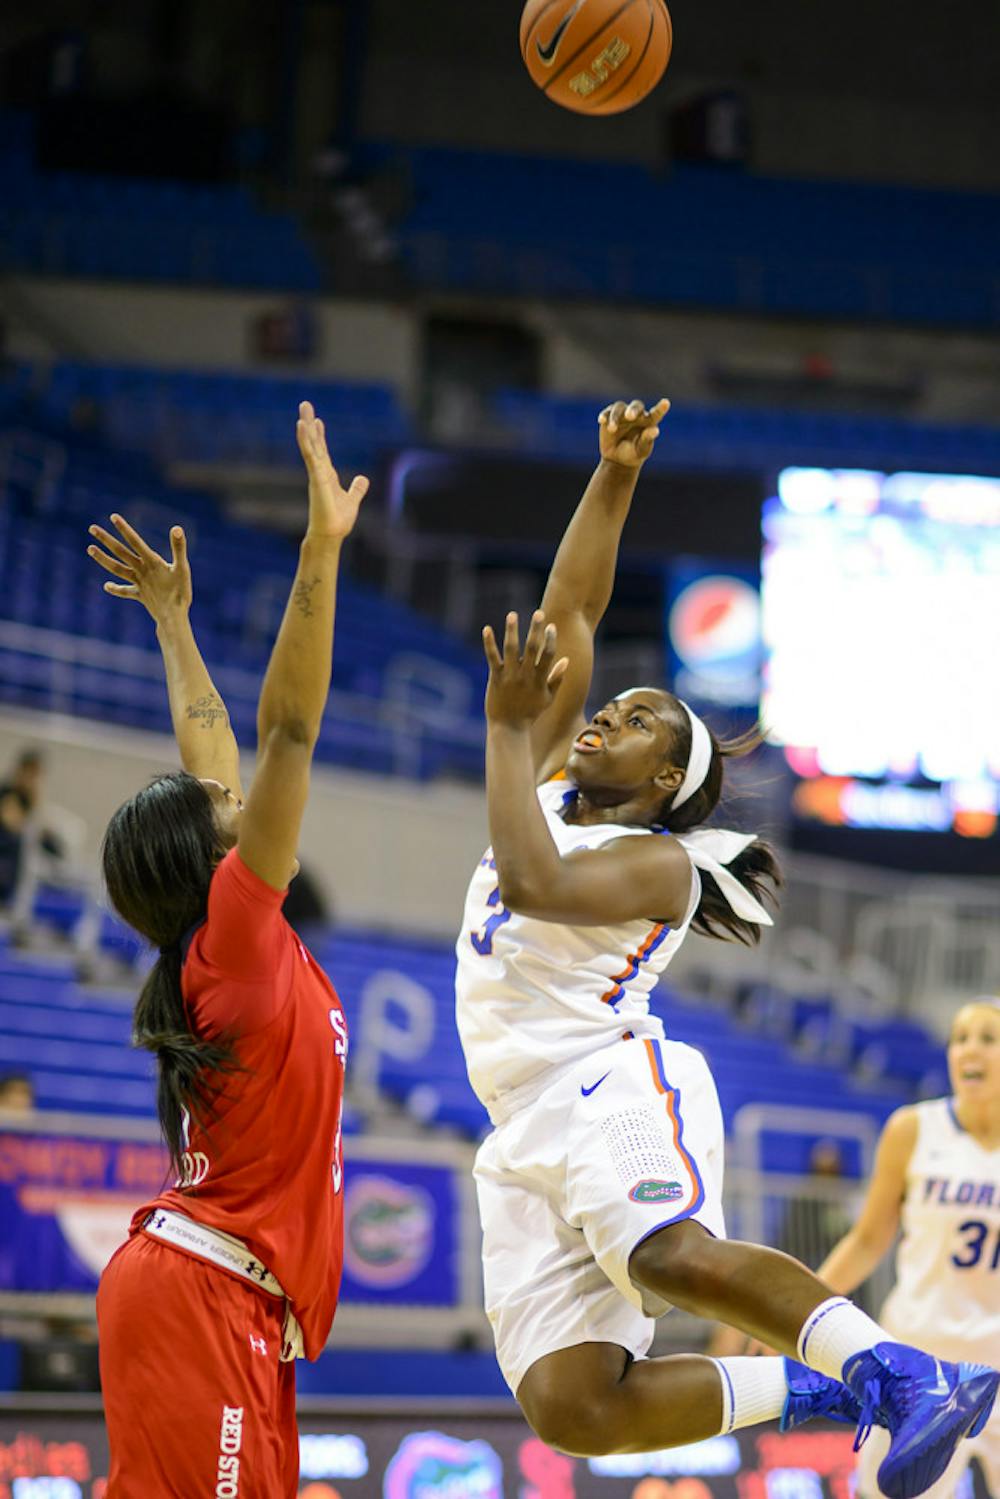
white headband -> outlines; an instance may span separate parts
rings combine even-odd
[[[709,731],[703,722],[684,701],[678,698],[678,702],[687,714],[691,729],[691,748],[684,778],[670,805],[672,810],[676,810],[692,797],[703,785],[710,769],[713,749]]]
[[[773,927],[773,921],[769,913],[746,886],[725,867],[756,840],[756,834],[742,834],[727,829],[696,829],[695,831],[675,835],[676,840],[686,851],[694,866],[712,875],[725,900],[736,915],[754,924]]]
[[[756,836],[720,829],[699,829],[676,836],[696,867],[712,875],[723,896],[736,915],[752,923],[764,926],[773,926],[772,917],[756,898],[726,867],[746,848],[755,841]],[[671,811],[681,806],[702,787],[709,772],[713,750],[710,734],[705,724],[682,699],[677,699],[689,718],[692,740],[688,763],[683,781],[671,804]]]

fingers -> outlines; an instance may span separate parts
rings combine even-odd
[[[113,513],[110,518],[113,524],[125,541],[140,558],[147,562],[158,561],[164,561],[145,541],[141,536],[121,515]]]
[[[314,408],[310,402],[304,401],[299,404],[299,419],[296,426],[296,434],[300,452],[307,466],[311,470],[315,465],[329,463],[333,467],[328,450],[324,423],[316,416]]]
[[[299,418],[296,425],[296,433],[299,447],[303,457],[308,462],[319,455],[324,445],[322,441],[322,425],[316,417],[314,408],[310,402],[302,401],[299,407]]]
[[[121,562],[132,567],[140,560],[137,554],[129,548],[117,537],[97,524],[89,526],[89,533],[115,557]],[[97,548],[92,547],[88,549],[88,554],[92,556],[97,552]]]
[[[520,655],[519,634],[519,622],[517,613],[512,611],[506,617],[503,651],[504,661],[513,662],[519,659]]]
[[[549,672],[545,682],[551,691],[558,688],[569,666],[569,658],[564,656],[556,663]]]
[[[365,498],[370,486],[370,482],[368,478],[359,474],[353,481],[350,487],[349,493],[355,500],[359,502]]]
[[[541,648],[535,658],[535,664],[540,670],[548,672],[555,655],[557,635],[557,630],[554,624],[549,623],[544,625]]]
[[[103,591],[121,598],[140,600],[140,592],[137,585],[128,585],[105,582],[103,586]]]
[[[171,529],[170,538],[172,561],[174,567],[183,568],[187,565],[187,547],[185,533],[181,527],[176,526]]]
[[[536,611],[532,616],[525,642],[522,658],[519,637],[519,621],[517,613],[512,611],[506,617],[502,652],[497,644],[495,635],[490,625],[483,628],[484,651],[492,670],[521,664],[539,671],[548,678],[553,670],[557,636],[556,625],[546,622],[543,611]],[[562,675],[566,665],[562,665],[557,677]]]
[[[607,412],[608,420],[607,424],[609,432],[615,433],[623,420],[627,404],[622,401],[614,402]]]
[[[599,424],[607,426],[609,431],[613,433],[623,426],[641,422],[655,427],[670,408],[670,401],[666,398],[662,398],[647,411],[643,402],[636,398],[628,403],[619,401],[604,409],[599,416]]]
[[[97,546],[89,546],[86,553],[99,565],[114,576],[133,583],[136,575],[134,568],[103,552]]]
[[[547,627],[545,623],[545,617],[541,610],[536,610],[532,615],[524,648],[524,660],[537,665],[544,650],[547,630],[552,628],[554,637],[554,627]]]
[[[484,650],[490,671],[495,672],[502,668],[503,660],[492,628],[488,625],[483,628],[482,634]]]

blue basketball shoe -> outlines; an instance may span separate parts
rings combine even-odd
[[[844,1366],[844,1380],[862,1406],[855,1449],[861,1446],[875,1422],[888,1428],[891,1436],[890,1450],[878,1469],[878,1488],[890,1499],[914,1499],[939,1479],[963,1437],[979,1435],[990,1415],[1000,1386],[1000,1373],[982,1364],[942,1362],[907,1345],[885,1342],[852,1357]]]
[[[851,1390],[844,1384],[787,1357],[783,1360],[788,1391],[780,1423],[781,1432],[792,1431],[811,1419],[822,1417],[835,1422],[857,1426],[861,1419],[861,1404]]]

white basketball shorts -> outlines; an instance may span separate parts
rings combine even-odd
[[[631,1284],[628,1266],[635,1247],[659,1229],[691,1217],[718,1238],[725,1235],[722,1201],[724,1129],[715,1083],[700,1051],[676,1042],[629,1038],[590,1054],[486,1138],[477,1155],[475,1173],[483,1232],[485,1306],[494,1332],[499,1365],[513,1393],[531,1365],[547,1354],[585,1342],[611,1342],[642,1358],[652,1341],[654,1319],[669,1310],[669,1304]]]

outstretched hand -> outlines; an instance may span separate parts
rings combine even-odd
[[[100,545],[89,545],[88,556],[121,582],[105,582],[104,591],[115,596],[141,602],[157,624],[171,613],[186,614],[192,602],[192,582],[184,531],[179,525],[170,531],[171,560],[167,561],[149,546],[139,533],[118,514],[112,514],[110,519],[117,532],[117,537],[96,523],[89,528],[89,533]]]
[[[669,400],[663,398],[647,411],[641,400],[634,400],[629,404],[619,401],[601,411],[599,418],[599,440],[601,459],[630,468],[639,468],[651,454],[656,441],[660,434],[660,423],[671,407]]]
[[[353,529],[361,503],[369,487],[369,479],[360,475],[355,478],[348,489],[344,489],[328,452],[324,423],[317,417],[311,402],[301,402],[296,432],[299,449],[307,470],[309,482],[309,535],[334,540],[343,540]]]
[[[507,615],[502,654],[490,625],[483,629],[483,640],[489,671],[485,710],[488,721],[519,727],[530,726],[549,706],[555,697],[569,663],[567,656],[555,660],[557,633],[554,624],[547,624],[542,611],[536,611],[532,617],[522,655],[520,649],[518,615],[513,612]]]

